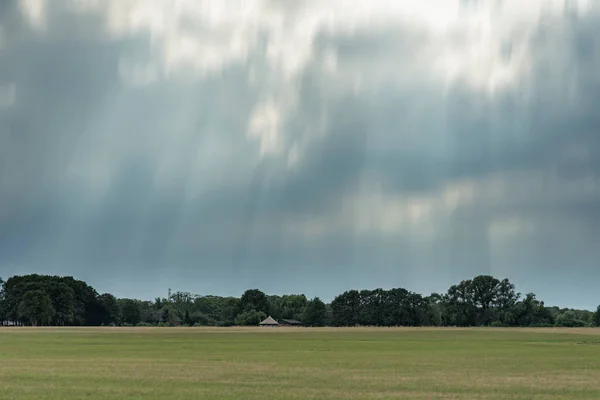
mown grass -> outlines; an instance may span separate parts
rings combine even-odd
[[[291,329],[111,328],[68,328],[62,329],[0,328],[0,399],[55,400],[89,399],[366,399],[600,399],[600,330],[590,329],[369,329]]]

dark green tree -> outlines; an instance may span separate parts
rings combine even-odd
[[[576,313],[572,310],[567,310],[558,315],[556,319],[556,325],[562,327],[580,327],[585,326],[585,323],[581,320],[577,318]]]
[[[333,324],[336,326],[356,326],[359,321],[359,315],[361,303],[361,294],[356,290],[349,290],[335,297],[331,304]]]
[[[118,303],[117,299],[112,294],[108,293],[104,293],[98,297],[98,301],[102,310],[102,317],[101,324],[106,325],[116,325],[120,324],[121,318],[121,310]]]
[[[302,320],[302,321],[305,326],[314,327],[324,326],[326,322],[326,305],[320,298],[316,297],[311,300],[307,302]]]
[[[83,325],[154,324],[177,325],[181,323],[219,326],[254,325],[269,314],[275,318],[299,319],[309,326],[333,325],[340,326],[370,325],[377,326],[457,325],[462,326],[488,325],[503,326],[583,326],[600,325],[600,306],[596,312],[548,307],[531,292],[521,300],[512,283],[507,279],[500,280],[488,275],[481,275],[451,286],[445,295],[433,294],[428,297],[401,288],[365,290],[351,290],[338,295],[331,304],[324,305],[316,299],[308,301],[305,296],[296,294],[269,296],[257,289],[248,290],[240,297],[199,296],[184,292],[177,292],[169,299],[157,299],[153,302],[130,299],[118,300],[108,293],[100,295],[88,283],[68,277],[31,274],[11,277],[5,281],[0,280],[0,325],[10,321],[20,324]],[[51,309],[44,306],[49,298]]]
[[[184,320],[184,324],[187,326],[192,326],[193,324],[192,319],[191,319],[189,311],[186,310],[185,313]]]
[[[270,314],[269,300],[265,293],[257,289],[252,289],[245,291],[240,300],[239,306],[238,313],[254,310],[262,312],[266,314]]]
[[[187,292],[175,292],[171,297],[171,303],[179,315],[184,316],[186,311],[188,312],[193,311],[194,303],[196,296],[191,293]]]
[[[45,286],[45,291],[50,297],[55,312],[52,323],[58,326],[67,326],[72,325],[75,316],[74,301],[74,293],[73,289],[63,282],[58,280],[49,281]]]
[[[101,310],[97,299],[98,295],[94,288],[93,288],[83,281],[77,280],[71,277],[58,278],[70,287],[74,293],[74,319],[73,324],[81,326],[92,325],[100,325],[101,321]]]
[[[486,326],[496,320],[496,312],[495,305],[498,303],[500,287],[500,281],[492,276],[486,275],[475,276],[470,283],[470,289],[472,293],[472,298],[473,304],[477,310],[477,319],[476,324]]]
[[[224,299],[223,299],[221,311],[220,316],[220,322],[216,325],[223,326],[231,326],[235,324],[235,319],[237,311],[240,306],[240,298],[229,297]]]
[[[281,307],[282,300],[282,296],[276,295],[270,295],[272,296],[267,296],[269,304],[269,315],[275,319],[277,320],[283,318],[294,318],[292,317],[284,317],[283,315],[283,311]]]
[[[385,325],[384,319],[385,315],[384,309],[389,299],[388,292],[380,288],[373,290],[363,290],[359,292],[360,302],[359,300],[358,324],[364,326],[381,326]]]
[[[270,307],[270,311],[269,313],[273,318],[295,319],[299,320],[302,319],[307,303],[307,297],[303,294],[292,294],[290,295],[276,296],[277,301],[275,306],[279,313],[274,312],[273,307]]]
[[[197,296],[194,301],[193,310],[191,313],[191,318],[194,324],[205,325],[220,325],[224,324],[224,320],[228,320],[228,325],[233,325],[236,312],[236,306],[234,306],[230,316],[225,316],[226,304],[230,301],[226,298],[217,296]]]
[[[33,326],[44,325],[48,325],[55,314],[55,311],[52,305],[52,302],[48,294],[41,290],[31,290],[26,292],[25,292],[18,307],[18,313],[19,317],[27,321]]]
[[[474,303],[473,295],[471,289],[471,280],[465,280],[458,284],[450,287],[445,298],[446,310],[446,324],[454,326],[472,326],[476,325],[477,317],[477,310]]]
[[[7,313],[4,298],[4,283],[5,283],[1,277],[0,278],[0,326],[4,326],[7,318]]]
[[[443,312],[442,305],[427,298],[426,321],[426,325],[431,326],[441,326],[443,322]]]
[[[178,326],[182,323],[183,318],[175,307],[172,303],[168,303],[159,311],[159,319],[161,323],[170,326]]]
[[[554,318],[549,309],[545,307],[544,303],[536,299],[536,295],[532,293],[528,293],[523,300],[515,304],[509,312],[503,317],[506,322],[505,325],[520,326],[535,326],[554,325]]]
[[[138,325],[141,321],[141,305],[138,300],[130,299],[119,299],[118,302],[121,310],[122,322],[123,324],[132,325]]]
[[[235,324],[241,326],[254,326],[259,324],[263,320],[268,316],[264,312],[255,310],[256,309],[251,309],[251,310],[243,312],[237,315],[235,319]]]
[[[160,309],[157,309],[155,303],[151,301],[141,301],[140,303],[141,323],[152,325],[157,325],[161,320],[161,313]]]

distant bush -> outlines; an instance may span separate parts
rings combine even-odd
[[[531,328],[548,328],[555,327],[556,325],[548,323],[535,323],[530,325]]]
[[[575,312],[571,310],[562,313],[557,316],[556,321],[556,325],[562,327],[582,327],[587,326],[585,322],[577,318]]]

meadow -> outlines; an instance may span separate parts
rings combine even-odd
[[[186,399],[533,399],[600,399],[600,329],[518,329],[348,328],[342,329],[268,328],[0,328],[0,400],[139,399],[149,400]]]

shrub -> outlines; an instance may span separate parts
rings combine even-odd
[[[530,327],[535,328],[546,328],[555,327],[555,325],[548,323],[533,323],[535,324],[531,324]]]

